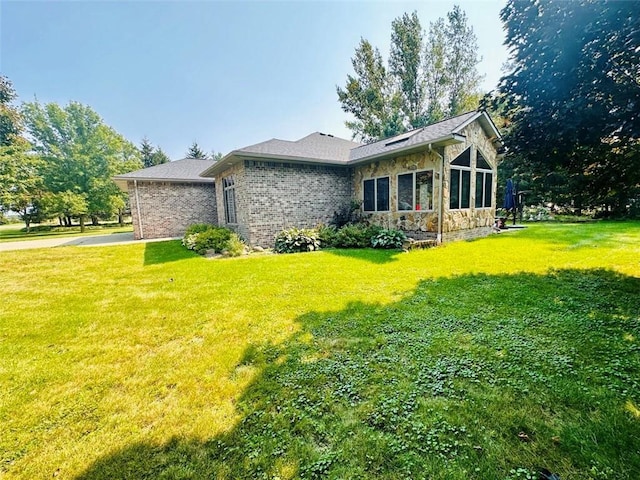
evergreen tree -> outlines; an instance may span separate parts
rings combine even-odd
[[[147,137],[145,136],[142,140],[139,148],[141,160],[145,169],[154,165],[155,165],[153,158],[154,148]]]
[[[207,155],[206,154],[199,146],[195,140],[192,145],[189,148],[187,152],[186,158],[199,159],[207,159]]]

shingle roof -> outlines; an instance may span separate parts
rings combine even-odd
[[[177,160],[128,173],[119,175],[113,177],[114,181],[120,186],[126,187],[126,182],[134,180],[143,181],[187,182],[194,183],[209,183],[214,181],[210,178],[201,177],[200,174],[215,164],[215,160],[208,160],[185,158],[186,159]]]
[[[411,148],[413,146],[424,145],[457,133],[457,129],[475,116],[480,114],[476,111],[472,111],[445,120],[373,143],[360,146],[351,150],[350,161],[356,161],[393,152],[399,149]]]
[[[297,141],[290,141],[275,139],[242,148],[232,152],[235,154],[244,154],[242,153],[273,155],[288,157],[322,160],[345,162],[349,160],[350,151],[361,144],[319,132],[315,132]]]
[[[209,177],[246,158],[258,158],[321,164],[346,165],[355,164],[404,152],[410,152],[424,147],[429,144],[445,145],[464,141],[464,137],[459,132],[472,121],[478,119],[487,132],[491,131],[499,140],[499,133],[486,113],[481,111],[472,111],[439,122],[370,144],[365,145],[329,135],[316,132],[296,141],[273,139],[233,151],[207,170],[203,171],[202,175]]]

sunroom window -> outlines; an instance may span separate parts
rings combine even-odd
[[[363,210],[366,212],[385,211],[389,211],[389,177],[379,177],[381,178],[368,179],[363,182],[364,199],[363,204]]]
[[[450,188],[450,209],[466,209],[470,207],[471,189],[471,147],[469,147],[451,162],[450,173],[450,180],[449,184]]]
[[[425,170],[427,171],[414,172],[398,175],[398,211],[424,211],[433,209],[433,170]]]

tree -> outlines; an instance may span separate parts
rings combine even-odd
[[[389,73],[396,83],[396,88],[401,100],[401,112],[408,122],[410,128],[416,128],[425,124],[424,112],[425,90],[422,70],[423,40],[423,31],[417,14],[415,11],[410,15],[406,13],[392,22],[391,47],[389,61]]]
[[[159,147],[158,148],[157,146],[152,155],[152,159],[153,165],[157,165],[167,163],[171,161],[167,154]]]
[[[169,162],[170,160],[164,151],[159,147],[154,147],[146,136],[142,140],[139,148],[141,160],[145,168]]]
[[[192,145],[189,148],[187,152],[186,158],[197,159],[207,159],[207,155],[206,154],[199,146],[195,140]]]
[[[435,22],[431,23],[425,46],[424,70],[425,78],[425,98],[427,103],[426,112],[426,117],[427,123],[433,123],[443,119],[447,108],[445,102],[447,91],[448,77],[445,68],[447,50],[446,29],[444,19],[440,18]]]
[[[144,168],[147,168],[155,165],[153,158],[154,148],[147,137],[145,136],[142,140],[139,148],[141,160]]]
[[[477,53],[477,39],[472,27],[468,25],[466,13],[459,6],[455,5],[452,11],[447,14],[448,21],[445,30],[447,50],[445,60],[445,68],[448,86],[448,116],[454,116],[477,108],[480,99],[479,86],[482,79],[477,70],[477,66],[480,60]]]
[[[211,158],[209,159],[216,161],[220,161],[224,156],[225,155],[221,152],[217,152],[216,150],[212,150],[212,151],[209,157]]]
[[[0,147],[0,209],[15,211],[24,222],[28,233],[32,223],[42,221],[44,213],[42,201],[45,192],[43,180],[41,175],[42,161],[39,156],[28,153],[29,145],[23,138],[15,141],[13,145]]]
[[[0,75],[0,146],[7,146],[12,144],[14,139],[18,136],[22,128],[19,110],[10,104],[17,96],[11,82],[7,77]]]
[[[348,75],[345,89],[337,87],[338,98],[344,111],[353,115],[356,120],[344,122],[353,132],[353,137],[368,142],[393,135],[477,108],[480,99],[479,85],[482,78],[477,71],[479,60],[477,42],[473,29],[468,24],[466,14],[457,6],[447,14],[447,21],[441,18],[431,24],[426,40],[417,13],[405,14],[392,22],[391,46],[387,70],[378,49],[362,38],[352,59],[355,75]]]
[[[43,177],[46,190],[55,195],[77,195],[72,203],[75,208],[67,210],[80,219],[81,229],[84,229],[85,218],[88,214],[95,223],[99,217],[108,217],[114,215],[122,207],[124,195],[111,179],[114,175],[128,172],[141,168],[140,154],[134,145],[105,124],[96,112],[89,107],[73,101],[63,108],[54,103],[42,105],[37,102],[23,104],[23,113],[26,125],[34,144],[34,151],[44,159]],[[82,200],[86,202],[86,208],[81,206]]]
[[[355,117],[355,121],[345,121],[346,126],[354,132],[354,137],[358,137],[365,142],[369,142],[404,131],[399,108],[399,98],[392,95],[390,85],[390,81],[379,50],[374,48],[366,39],[362,39],[352,60],[355,76],[348,75],[345,90],[337,86],[337,93],[344,111],[350,113]]]
[[[41,173],[41,159],[37,156],[28,153],[30,146],[28,141],[21,136],[22,130],[22,120],[19,110],[11,104],[17,97],[10,81],[5,76],[0,76],[0,211],[6,211],[11,210],[18,213],[29,231],[32,222],[40,221],[42,217],[41,201],[44,189]]]
[[[506,45],[510,48],[512,70],[500,80],[500,93],[506,97],[508,115],[513,124],[504,137],[512,155],[519,155],[539,180],[546,178],[561,171],[570,189],[573,203],[577,207],[603,205],[608,212],[624,213],[631,199],[640,192],[640,112],[637,107],[640,103],[640,32],[634,3],[582,0],[572,2],[532,1],[524,2],[509,1],[500,14],[507,31]]]

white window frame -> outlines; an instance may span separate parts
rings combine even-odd
[[[389,212],[391,209],[391,177],[387,175],[382,176],[374,177],[363,179],[362,184],[362,199],[363,197],[362,209],[364,213],[372,213]],[[389,183],[388,188],[388,210],[378,210],[378,180],[383,178],[387,178]],[[373,181],[374,187],[374,210],[365,210],[364,204],[365,202],[365,185],[364,187],[366,181]]]
[[[400,186],[399,177],[402,176],[412,174],[412,209],[408,210],[401,210],[396,203],[397,212],[434,212],[434,197],[435,173],[434,169],[424,169],[422,170],[400,172],[396,176],[396,192],[397,202],[399,202],[400,196],[399,188]],[[431,208],[416,210],[416,174],[431,171]]]

